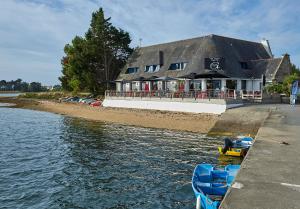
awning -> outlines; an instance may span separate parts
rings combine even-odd
[[[216,78],[230,78],[230,77],[221,72],[215,71],[208,71],[206,72],[201,74],[197,74],[195,77],[195,79],[200,78],[211,78],[209,79]]]
[[[152,81],[157,79],[159,77],[155,76],[151,76],[151,77],[144,80],[148,81]]]
[[[146,79],[143,77],[136,77],[138,78],[134,78],[130,81],[144,81]]]
[[[122,79],[118,79],[113,82],[121,82],[125,83],[132,82],[130,80]]]
[[[159,81],[167,81],[178,80],[175,78],[168,77],[166,76],[162,76],[164,77],[159,77],[154,80]]]
[[[195,79],[195,78],[197,74],[195,73],[190,73],[190,74],[182,76],[179,76],[179,78],[193,79]]]
[[[215,71],[208,71],[206,72],[198,74],[196,73],[191,73],[187,75],[181,76],[179,78],[193,79],[206,78],[211,78],[209,79],[216,78],[230,78],[230,77],[221,72]]]

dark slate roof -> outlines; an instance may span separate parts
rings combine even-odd
[[[225,64],[223,74],[233,78],[261,78],[262,71],[266,71],[263,68],[265,61],[258,61],[261,60],[272,60],[272,59],[264,47],[261,43],[254,42],[226,37],[215,35],[209,35],[207,36],[184,40],[167,43],[144,47],[136,49],[130,57],[127,64],[121,72],[118,79],[123,79],[130,80],[139,77],[149,78],[152,76],[163,77],[161,76],[178,77],[194,73],[201,74],[206,72],[204,65],[204,58],[221,57],[225,58]],[[159,71],[154,73],[150,73],[144,72],[144,67],[147,65],[159,64],[159,51],[163,51],[164,62]],[[172,71],[168,70],[171,63],[177,63],[180,62],[186,62],[188,63],[185,69],[180,71]],[[259,69],[246,70],[241,68],[240,62],[249,62],[253,59],[253,67],[259,66]],[[139,71],[134,74],[125,74],[127,67],[139,67]],[[274,61],[267,61],[271,73],[273,69],[272,66],[278,63],[276,58]]]
[[[267,59],[253,60],[249,62],[250,64],[249,63],[250,68],[249,71],[253,71],[249,73],[249,76],[257,77],[261,77],[263,73],[265,75],[267,80],[272,80],[277,70],[281,63],[283,58],[274,58],[270,59]]]

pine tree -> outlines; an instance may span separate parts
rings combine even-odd
[[[133,51],[129,46],[131,39],[128,32],[113,26],[110,22],[110,18],[105,18],[102,7],[100,9],[92,14],[92,18],[90,26],[84,38],[80,37],[76,37],[73,39],[71,44],[67,44],[64,50],[66,55],[62,59],[63,70],[62,71],[63,75],[60,79],[62,86],[65,90],[78,91],[89,91],[93,93],[102,93],[105,89],[109,87],[109,82],[115,79],[119,73],[121,68],[124,66],[128,57]]]

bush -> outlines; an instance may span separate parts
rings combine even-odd
[[[284,78],[284,82],[282,84],[280,83],[273,83],[267,86],[266,85],[266,89],[268,93],[277,93],[281,94],[283,93],[287,95],[288,97],[290,94],[292,84],[295,80],[299,79],[299,76],[295,73],[290,75],[289,75]]]
[[[273,84],[271,84],[267,86],[266,87],[267,92],[270,93],[284,93],[284,88],[283,84],[277,83]]]
[[[53,100],[57,100],[60,98],[73,96],[84,97],[93,96],[91,97],[99,99],[103,100],[104,98],[104,96],[102,95],[91,95],[90,93],[86,92],[87,93],[81,92],[82,93],[66,92],[46,92],[34,93],[30,92],[28,93],[24,93],[19,95],[19,98],[37,99]]]
[[[53,100],[68,96],[70,95],[63,92],[48,92],[46,93],[28,93],[20,94],[19,97],[21,98],[38,99],[42,99]]]

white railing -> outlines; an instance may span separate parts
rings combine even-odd
[[[187,91],[189,92],[181,91],[172,92],[170,91],[163,91],[159,90],[155,91],[126,91],[122,92],[118,91],[108,90],[105,92],[105,96],[108,97],[118,97],[139,98],[180,98],[185,99],[183,98],[198,99],[235,99],[240,98],[240,94],[237,94],[236,90],[229,90],[229,89],[225,91],[216,90],[196,91]]]
[[[246,99],[261,100],[262,98],[262,92],[260,91],[247,91],[243,90],[245,91],[241,91],[241,97],[242,99]]]

